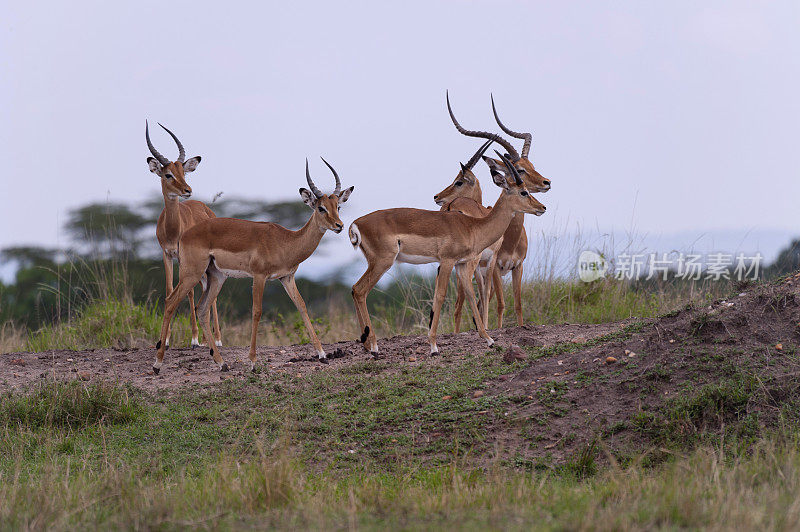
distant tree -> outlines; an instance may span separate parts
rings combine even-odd
[[[65,228],[75,243],[80,247],[82,251],[97,252],[102,256],[136,256],[142,239],[141,231],[151,223],[147,217],[131,209],[126,203],[93,203],[69,211],[68,218],[65,224]]]
[[[16,262],[18,268],[26,268],[36,266],[49,266],[55,264],[60,253],[58,249],[33,246],[17,246],[5,248],[0,252],[0,259],[4,262]]]

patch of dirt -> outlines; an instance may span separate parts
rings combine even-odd
[[[10,353],[0,357],[0,390],[21,389],[43,378],[91,378],[131,384],[147,391],[174,390],[186,387],[209,385],[227,379],[247,379],[250,374],[247,347],[222,347],[221,354],[230,367],[229,372],[220,372],[210,355],[208,347],[184,348],[172,347],[165,352],[164,364],[158,376],[152,373],[152,364],[155,359],[155,348],[122,350],[98,349],[79,351],[57,350],[34,353]],[[336,371],[344,366],[373,359],[357,341],[349,341],[323,345],[329,357],[329,364],[322,364],[313,359],[313,348],[309,345],[258,347],[256,364],[267,371],[301,373],[313,371]],[[486,344],[473,330],[465,333],[440,335],[437,339],[440,352],[447,356],[430,357],[427,336],[397,336],[379,340],[380,353],[385,360],[417,364],[453,364],[466,353],[487,350]],[[501,346],[507,347],[513,344],[525,346],[549,346],[577,339],[585,340],[608,334],[622,328],[627,322],[592,325],[525,326],[489,331],[492,338]],[[409,357],[416,357],[416,362],[408,362]]]
[[[770,426],[777,418],[782,403],[800,397],[800,298],[796,296],[800,283],[800,274],[784,281],[750,286],[728,298],[697,308],[682,310],[648,323],[636,334],[588,348],[540,359],[516,374],[505,376],[493,383],[488,393],[511,399],[506,413],[494,422],[495,446],[503,457],[536,461],[546,456],[556,462],[562,461],[600,437],[607,449],[627,451],[652,447],[654,442],[637,431],[631,422],[633,417],[643,412],[656,412],[672,398],[690,396],[706,385],[715,384],[744,375],[754,376],[761,388],[746,406],[746,414],[756,413],[760,427]],[[721,419],[700,429],[711,431],[723,429],[727,420]]]

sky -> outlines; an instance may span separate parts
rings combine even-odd
[[[480,143],[456,133],[444,106],[447,89],[458,119],[467,128],[497,130],[491,114],[490,92],[506,125],[534,133],[531,158],[538,171],[552,181],[552,191],[538,197],[548,208],[546,215],[526,222],[531,234],[633,234],[677,248],[707,238],[710,247],[737,246],[774,255],[777,245],[800,233],[797,211],[800,123],[800,4],[793,2],[519,2],[515,1],[293,2],[77,2],[11,2],[4,6],[0,29],[0,155],[4,162],[0,182],[6,200],[0,214],[0,247],[23,244],[66,245],[68,240],[60,227],[69,209],[91,201],[140,201],[160,191],[158,179],[147,170],[144,121],[162,122],[180,137],[189,156],[202,155],[201,165],[188,178],[199,200],[217,194],[279,200],[298,199],[307,156],[318,186],[327,191],[334,185],[319,156],[324,156],[355,191],[340,213],[345,224],[374,209],[402,206],[436,209],[431,197],[450,181]],[[331,242],[320,265],[354,259],[345,233],[324,237]],[[499,195],[482,162],[477,170],[487,206]],[[175,146],[163,130],[150,130],[156,147],[170,159],[176,156]]]

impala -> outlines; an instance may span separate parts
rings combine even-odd
[[[252,326],[249,356],[251,368],[255,369],[257,330],[262,311],[263,292],[266,280],[278,279],[299,311],[319,359],[325,361],[326,355],[315,332],[304,302],[295,284],[295,273],[299,265],[316,250],[325,231],[342,232],[343,225],[339,217],[339,206],[347,201],[354,187],[342,191],[339,176],[330,164],[323,160],[335,176],[335,191],[330,195],[323,194],[312,181],[306,159],[306,177],[310,190],[303,188],[299,190],[302,201],[314,211],[307,223],[299,230],[293,231],[271,222],[256,222],[230,218],[211,218],[195,225],[184,234],[180,241],[179,254],[182,271],[180,282],[173,293],[166,300],[160,340],[157,345],[157,357],[152,370],[157,374],[162,366],[165,342],[171,320],[179,302],[197,282],[203,282],[203,292],[198,304],[198,314],[205,335],[210,334],[209,303],[215,299],[227,277],[252,277]],[[216,346],[211,346],[210,353],[223,372],[229,370]]]
[[[149,126],[146,121],[146,137],[147,145],[153,157],[148,157],[147,161],[150,171],[160,177],[164,206],[157,221],[156,232],[157,239],[162,251],[166,277],[166,294],[168,298],[173,291],[173,259],[178,258],[178,243],[183,233],[191,227],[202,221],[215,217],[214,213],[203,202],[192,200],[180,202],[180,198],[189,198],[193,191],[186,181],[186,174],[193,172],[201,161],[201,157],[197,156],[185,161],[185,150],[178,138],[167,128],[159,124],[173,139],[179,149],[179,156],[173,163],[156,150],[149,137]],[[192,348],[200,345],[199,343],[193,290],[188,290],[192,336],[190,344]],[[213,308],[216,346],[221,346],[221,338],[216,302],[214,299]],[[169,330],[164,345],[169,346]],[[206,336],[206,340],[210,345],[212,336]]]
[[[507,165],[507,172],[514,177],[510,183],[502,173],[492,170],[494,183],[503,189],[491,212],[483,218],[472,217],[456,211],[432,211],[409,208],[399,208],[375,211],[359,218],[352,223],[349,229],[350,242],[365,255],[368,265],[367,270],[353,287],[353,296],[359,321],[363,332],[362,341],[367,349],[376,357],[378,353],[377,341],[366,304],[367,295],[388,269],[396,262],[419,264],[438,262],[440,266],[436,279],[432,315],[429,334],[430,351],[432,355],[438,354],[436,334],[442,304],[445,297],[450,274],[454,267],[459,281],[463,286],[470,286],[474,270],[482,252],[501,237],[517,212],[542,215],[546,208],[530,194],[510,161],[498,153]],[[476,320],[479,334],[491,346],[494,342],[485,329],[477,308],[474,291],[466,290],[472,313]]]
[[[455,211],[474,217],[483,217],[489,214],[490,209],[482,205],[482,194],[479,183],[472,170],[483,153],[495,139],[491,139],[486,141],[465,165],[461,163],[461,169],[451,184],[443,190],[434,196],[434,202],[441,207],[440,211]],[[489,290],[493,276],[496,262],[497,252],[503,241],[502,237],[482,252],[475,274],[479,294],[478,307],[485,328],[488,328],[488,310]],[[467,290],[472,290],[471,282],[467,287],[458,282],[457,287],[457,297],[454,310],[454,329],[457,334],[460,330],[461,315]]]
[[[493,287],[488,290],[487,305],[492,293],[497,296],[498,328],[502,327],[505,304],[502,288],[502,277],[510,271],[512,275],[512,284],[515,302],[515,311],[518,325],[523,326],[521,289],[524,260],[527,254],[527,237],[524,227],[524,213],[518,213],[503,236],[503,241],[497,252],[495,269],[491,279]],[[492,97],[491,97],[493,113],[497,123],[504,132],[512,137],[524,140],[522,152],[518,153],[512,145],[503,139],[497,141],[498,135],[481,131],[470,131],[463,128],[457,121],[451,108],[448,94],[447,101],[449,114],[457,130],[464,135],[472,137],[492,139],[502,145],[507,151],[507,156],[530,190],[534,192],[547,192],[551,187],[551,182],[536,171],[529,159],[529,155],[533,134],[516,132],[506,127],[500,120]],[[507,173],[504,162],[484,156],[484,160],[493,172]],[[479,185],[472,193],[470,197],[481,203]]]

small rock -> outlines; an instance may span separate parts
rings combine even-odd
[[[506,363],[513,363],[517,361],[523,361],[527,359],[526,353],[517,345],[512,345],[509,349],[504,352],[503,357],[503,361]]]
[[[479,398],[483,396],[484,394],[485,393],[481,390],[478,390],[473,393],[473,398]]]
[[[452,396],[448,395],[446,395],[442,397],[442,400],[447,401],[452,399]]]
[[[550,391],[551,394],[555,394],[556,392],[554,388],[551,388]]]
[[[283,350],[283,349],[278,352],[281,354],[285,354],[286,352],[286,350]]]
[[[628,352],[628,357],[632,358],[636,356],[636,353],[634,352]]]
[[[779,343],[775,345],[775,349],[779,351],[782,351],[783,349],[782,343]]]
[[[9,363],[10,365],[21,366],[25,366],[25,361],[22,359],[12,359]]]
[[[108,362],[112,361],[109,359],[111,358],[107,358],[103,361]]]
[[[296,376],[296,378],[302,378],[303,374],[302,376],[302,373],[297,373]]]
[[[612,356],[608,356],[605,361],[607,365],[608,364],[612,364],[617,362],[617,360],[616,358]]]
[[[533,396],[532,395],[528,395],[527,398],[529,399],[533,399]]]
[[[91,373],[87,371],[79,371],[77,375],[78,375],[78,378],[84,381],[88,381],[91,377]]]
[[[626,355],[628,355],[632,352],[630,350],[626,349],[625,348],[624,353]]]
[[[593,359],[593,362],[598,362],[601,360],[599,359],[601,358],[597,357]]]
[[[557,360],[557,365],[561,366],[562,364],[563,366],[563,360],[559,360],[558,362]]]
[[[414,356],[412,356],[408,358],[408,361],[411,362],[416,362],[417,360],[418,359]]]
[[[397,443],[398,440],[393,438],[392,440],[391,438],[391,442],[393,443]]]
[[[75,361],[71,358],[67,358],[67,362],[73,362]]]
[[[674,339],[670,339],[669,342],[670,343],[674,343],[675,341]]]

